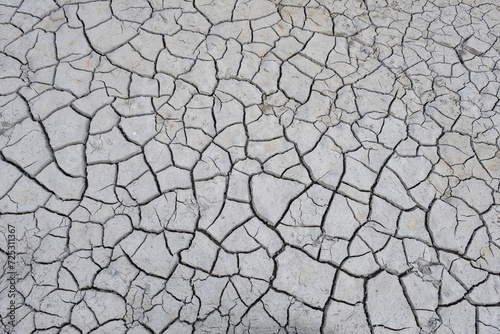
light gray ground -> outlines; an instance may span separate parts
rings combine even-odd
[[[0,0],[0,263],[1,333],[130,333],[439,333],[500,333],[500,8],[497,0],[308,0],[111,0]],[[8,317],[10,302],[15,303],[15,322]]]

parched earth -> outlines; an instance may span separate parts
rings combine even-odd
[[[0,0],[0,260],[0,297],[1,333],[129,334],[162,333],[405,333],[500,333],[500,4],[495,0],[211,0],[90,0]]]

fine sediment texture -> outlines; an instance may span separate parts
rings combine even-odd
[[[129,334],[166,333],[438,333],[500,333],[500,6],[496,0],[194,0],[0,0],[0,263],[0,333]]]

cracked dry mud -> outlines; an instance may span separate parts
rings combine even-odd
[[[351,0],[111,0],[0,0],[0,258],[2,263],[0,287],[1,333],[176,333],[500,333],[500,8],[497,0]],[[9,297],[10,233],[15,228],[15,299]],[[8,315],[9,300],[15,300],[15,328]]]

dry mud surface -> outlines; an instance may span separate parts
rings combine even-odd
[[[162,333],[438,333],[500,333],[500,8],[497,0],[365,0],[190,0],[0,0],[0,263],[0,333],[131,334]]]

